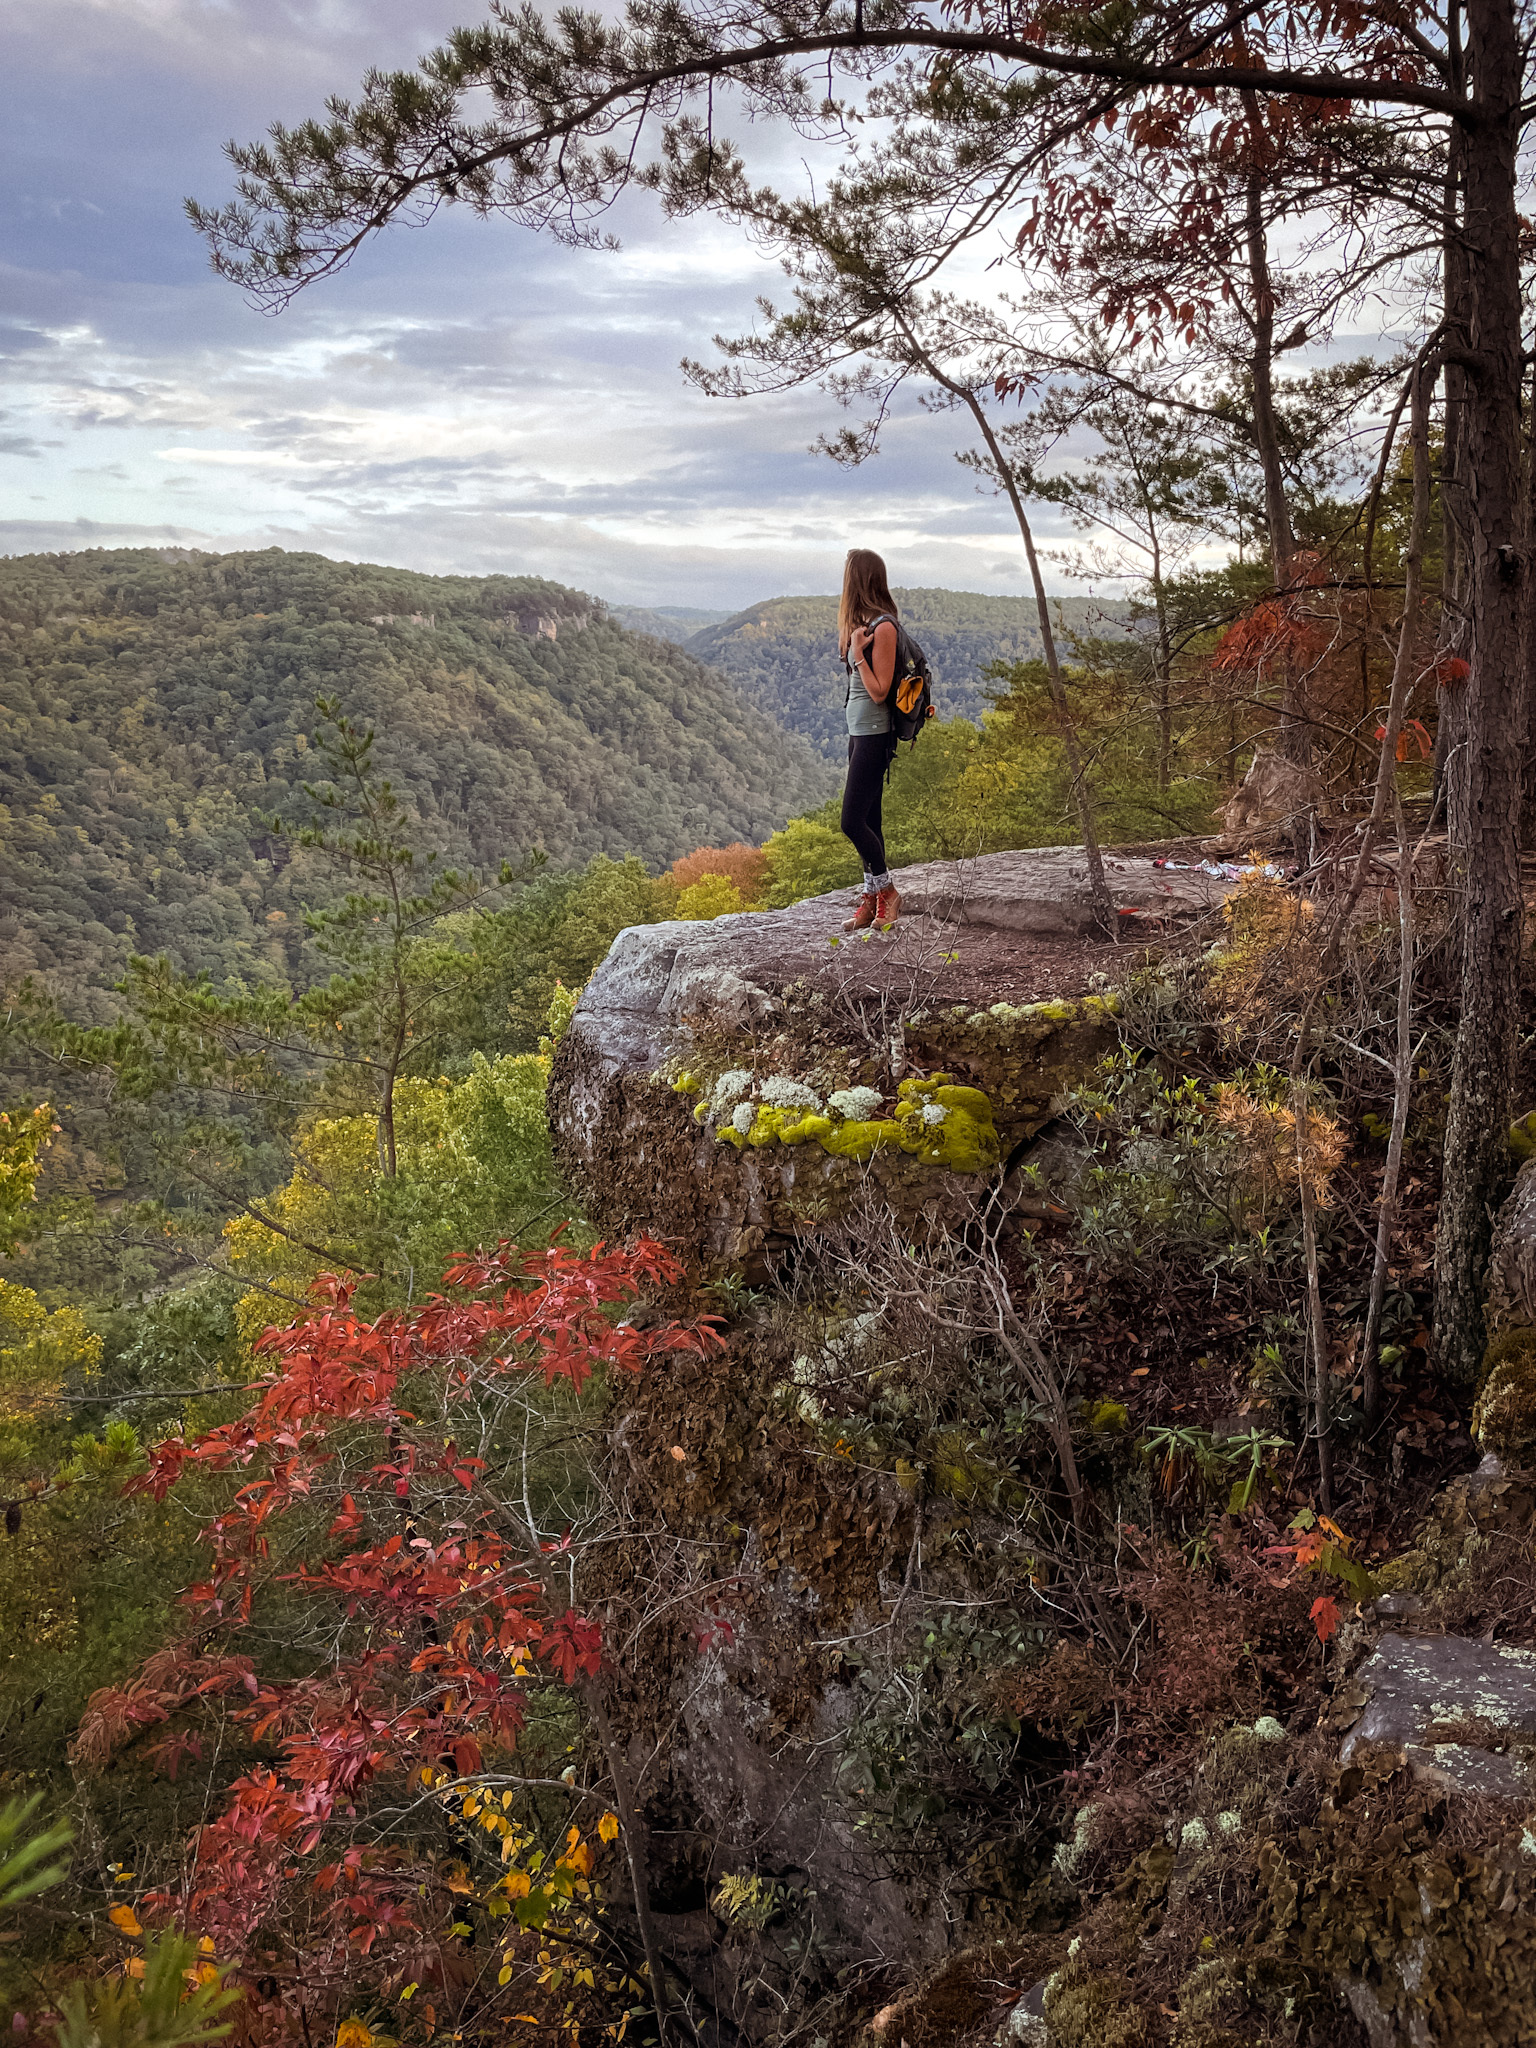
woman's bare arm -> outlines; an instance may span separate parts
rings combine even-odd
[[[874,628],[872,636],[868,628],[861,628],[854,636],[853,645],[855,659],[861,681],[871,699],[881,703],[888,697],[893,684],[898,644],[897,629],[888,621],[883,621]]]

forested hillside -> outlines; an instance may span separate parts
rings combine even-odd
[[[303,799],[317,695],[335,696],[353,719],[377,729],[376,763],[415,811],[444,859],[494,873],[500,862],[542,848],[558,866],[631,853],[657,868],[699,844],[759,839],[826,793],[830,779],[803,741],[770,725],[693,656],[626,631],[585,595],[539,579],[435,577],[275,550],[229,556],[129,550],[15,558],[0,565],[0,943],[8,984],[33,971],[76,998],[111,985],[133,953],[166,953],[189,971],[299,973],[300,907],[321,885],[268,825]]]
[[[727,673],[762,712],[809,738],[830,760],[839,757],[844,747],[843,672],[836,652],[838,599],[834,596],[784,597],[757,604],[717,625],[704,626],[684,643],[690,653]],[[993,663],[1038,659],[1042,650],[1033,601],[932,588],[895,590],[903,621],[928,656],[934,674],[936,700],[943,715],[977,719],[986,705],[986,669]],[[1103,638],[1128,612],[1124,601],[1068,597],[1054,603],[1069,640],[1075,632]]]

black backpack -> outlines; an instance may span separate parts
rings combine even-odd
[[[886,700],[890,713],[891,731],[895,745],[905,741],[913,745],[936,710],[932,700],[932,678],[926,655],[896,619],[891,614],[880,614],[865,623],[872,627],[884,621],[894,625],[897,633],[897,655],[891,690]]]

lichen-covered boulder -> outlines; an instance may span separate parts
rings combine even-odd
[[[1032,1137],[1114,1041],[1110,971],[1136,961],[1130,944],[1210,913],[1232,886],[1218,875],[1113,854],[1105,860],[1123,931],[1098,935],[1082,853],[1072,848],[915,866],[898,875],[906,909],[893,932],[844,937],[845,895],[816,898],[787,910],[633,928],[621,933],[585,991],[555,1062],[549,1098],[562,1164],[593,1219],[606,1229],[646,1229],[681,1244],[709,1265],[750,1264],[809,1225],[842,1212],[871,1178],[903,1217],[933,1205],[960,1213],[1022,1141]]]
[[[1456,1636],[1411,1636],[1388,1632],[1355,1677],[1355,1687],[1366,1703],[1342,1745],[1345,1764],[1362,1748],[1384,1746],[1403,1750],[1418,1772],[1449,1788],[1496,1797],[1528,1798],[1533,1787],[1529,1762],[1536,1749],[1536,1653],[1511,1646],[1488,1644]]]

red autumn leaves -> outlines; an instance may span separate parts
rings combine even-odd
[[[324,1843],[333,1857],[326,1915],[342,1952],[368,1952],[385,1934],[412,1935],[421,1888],[409,1840],[367,1820],[384,1799],[398,1812],[407,1783],[426,1763],[468,1777],[518,1742],[530,1682],[577,1684],[603,1669],[602,1632],[590,1618],[552,1598],[546,1563],[563,1542],[528,1529],[524,1503],[457,1440],[484,1442],[484,1421],[518,1384],[564,1382],[578,1393],[595,1373],[631,1373],[665,1353],[717,1343],[709,1328],[668,1323],[641,1330],[616,1320],[619,1305],[680,1278],[681,1267],[661,1245],[644,1240],[631,1251],[576,1254],[560,1246],[526,1261],[513,1245],[455,1261],[442,1293],[413,1310],[359,1320],[346,1285],[328,1279],[313,1314],[259,1341],[274,1373],[245,1414],[193,1438],[166,1438],[132,1488],[162,1499],[192,1470],[250,1474],[201,1532],[212,1556],[210,1575],[184,1595],[198,1633],[150,1661],[130,1683],[92,1696],[75,1751],[92,1768],[154,1724],[167,1724],[157,1754],[170,1766],[202,1741],[195,1710],[212,1707],[252,1757],[220,1811],[199,1832],[186,1890],[143,1903],[185,1915],[231,1956],[314,1885],[306,1862]],[[296,1676],[257,1675],[293,1662],[310,1667]],[[213,1649],[247,1638],[255,1656]]]

